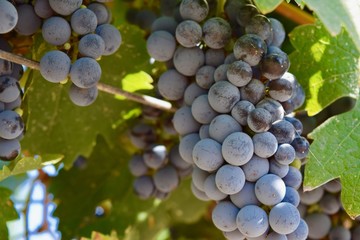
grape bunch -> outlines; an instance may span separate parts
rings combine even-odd
[[[97,84],[102,76],[101,68],[97,61],[102,56],[107,56],[115,53],[121,45],[122,40],[121,35],[117,28],[110,24],[111,18],[111,14],[106,5],[100,0],[91,2],[86,6],[82,0],[65,1],[51,0],[38,0],[27,3],[20,1],[14,5],[5,0],[0,0],[0,33],[6,33],[14,30],[19,36],[32,36],[40,30],[44,41],[58,48],[47,53],[40,59],[40,72],[44,79],[50,82],[57,83],[65,83],[69,77],[72,83],[69,89],[69,96],[71,101],[78,106],[88,106],[96,100],[98,93]],[[71,60],[68,54],[74,56]]]
[[[217,203],[212,213],[212,219],[215,226],[222,231],[227,239],[306,239],[308,234],[307,224],[300,216],[295,199],[302,182],[302,174],[296,166],[308,154],[309,142],[301,136],[303,127],[300,121],[289,114],[302,105],[305,99],[304,91],[292,73],[288,72],[290,64],[287,54],[280,49],[285,37],[284,28],[278,20],[261,15],[255,6],[246,1],[226,1],[225,10],[227,19],[209,15],[210,9],[206,0],[182,0],[179,6],[180,21],[166,17],[161,17],[153,22],[152,31],[147,40],[147,51],[154,60],[166,63],[168,70],[161,74],[157,83],[157,89],[165,99],[183,103],[173,116],[174,127],[180,136],[179,153],[184,160],[193,166],[191,190],[197,198],[205,201],[214,199]]]
[[[137,153],[132,156],[128,166],[131,173],[135,178],[133,185],[135,193],[142,199],[148,199],[152,197],[159,199],[165,199],[172,191],[176,189],[182,179],[190,175],[192,171],[192,165],[184,161],[179,154],[178,144],[173,144],[173,138],[176,133],[171,124],[171,120],[160,116],[162,113],[150,107],[145,107],[143,111],[143,117],[139,121],[132,129],[130,133],[130,139],[133,145],[138,149]],[[168,136],[163,136],[155,130],[160,129],[168,134]],[[169,141],[168,138],[172,139]]]
[[[23,74],[23,68],[20,64],[15,64],[5,60],[0,60],[0,90],[1,88],[0,97],[0,159],[6,161],[14,160],[20,153],[20,149],[21,149],[19,141],[22,139],[24,130],[24,123],[20,114],[22,111],[16,111],[20,108],[22,100],[22,91],[20,87],[19,82]],[[0,49],[4,51],[10,52],[12,51],[11,47],[6,40],[0,38]]]
[[[341,184],[339,180],[335,179],[311,191],[304,192],[300,188],[296,200],[296,201],[300,203],[298,208],[301,214],[308,226],[308,237],[312,239],[324,239],[335,240],[339,239],[344,240],[356,240],[360,239],[360,227],[358,219],[354,221],[350,219],[342,207],[340,198],[341,190]]]

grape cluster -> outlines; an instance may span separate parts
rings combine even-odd
[[[15,159],[20,153],[20,149],[21,149],[19,141],[22,139],[24,130],[24,123],[21,116],[17,111],[21,105],[22,99],[22,91],[19,85],[19,82],[23,74],[23,68],[20,64],[15,64],[5,60],[0,60],[0,90],[1,88],[0,97],[0,159],[2,160],[9,161]],[[11,52],[11,47],[6,40],[0,38],[0,49],[4,51]]]
[[[290,64],[287,54],[280,49],[285,37],[284,28],[278,20],[261,15],[253,4],[246,1],[227,1],[225,8],[227,19],[209,16],[209,6],[206,0],[182,0],[179,6],[181,21],[161,17],[153,22],[152,31],[147,40],[147,49],[150,56],[157,61],[165,62],[168,68],[159,78],[157,85],[159,93],[166,99],[183,103],[173,116],[174,127],[180,136],[179,153],[184,160],[193,166],[191,189],[195,196],[205,201],[214,199],[217,203],[212,213],[212,219],[215,226],[222,231],[227,239],[307,239],[307,223],[302,219],[297,208],[299,202],[293,201],[302,182],[302,174],[294,164],[307,156],[309,145],[307,139],[301,136],[303,127],[300,121],[288,114],[302,105],[305,99],[304,91],[297,81],[294,75],[288,72]],[[230,52],[227,51],[234,36],[236,38]]]
[[[57,47],[58,49],[47,52],[40,60],[40,73],[47,81],[55,83],[64,83],[70,77],[72,84],[69,90],[69,96],[72,102],[79,106],[87,106],[95,101],[98,93],[97,84],[101,77],[101,68],[96,60],[103,56],[114,54],[120,46],[122,41],[121,35],[117,28],[110,24],[111,19],[111,15],[103,0],[99,0],[92,2],[85,6],[82,0],[63,1],[53,0],[37,0],[32,3],[23,3],[20,0],[15,6],[5,0],[0,0],[0,33],[6,33],[14,29],[17,34],[24,36],[30,36],[36,33],[41,29],[42,36],[45,42]],[[70,59],[67,53],[70,52],[75,59]]]
[[[183,160],[179,153],[178,144],[173,144],[172,141],[167,141],[168,137],[173,138],[176,133],[169,118],[159,117],[160,112],[152,108],[145,108],[143,111],[143,117],[132,129],[130,133],[130,139],[132,143],[138,150],[137,154],[133,155],[128,165],[131,173],[135,178],[133,185],[135,193],[142,199],[146,199],[153,197],[160,199],[166,198],[172,191],[176,189],[182,179],[190,175],[192,171],[192,165]],[[160,129],[164,132],[166,132],[168,136],[164,136],[155,130]]]
[[[308,226],[308,237],[312,239],[324,239],[335,240],[339,239],[344,240],[355,240],[360,239],[360,226],[358,220],[352,221],[342,208],[340,197],[341,191],[341,184],[339,180],[335,179],[311,191],[304,192],[299,188],[299,193],[294,200],[300,203],[298,208],[301,214]]]

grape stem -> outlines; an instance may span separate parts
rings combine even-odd
[[[176,110],[171,103],[151,96],[134,93],[128,92],[124,90],[102,83],[98,83],[97,86],[100,91],[115,95],[123,96],[129,100],[137,102],[141,104],[149,106],[166,111],[175,112]],[[11,53],[4,51],[0,49],[0,58],[14,63],[20,64],[32,69],[39,70],[40,66],[39,62],[25,58],[21,56]]]
[[[282,2],[274,11],[300,25],[305,24],[312,24],[315,22],[315,18],[313,16],[293,5],[285,2]]]

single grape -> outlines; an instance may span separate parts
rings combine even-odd
[[[175,36],[176,30],[178,24],[174,18],[172,17],[166,16],[162,16],[158,18],[152,23],[151,30],[151,32],[160,31],[166,31]]]
[[[285,120],[282,120],[274,122],[269,130],[276,138],[279,144],[286,143],[290,144],[294,140],[296,131],[295,130],[295,129],[291,123]]]
[[[104,24],[109,22],[110,18],[110,14],[106,6],[106,5],[99,3],[93,2],[88,5],[87,6],[88,9],[94,12],[97,18],[97,24],[99,25]]]
[[[261,14],[258,14],[253,16],[245,27],[245,30],[246,34],[255,34],[268,43],[272,42],[273,36],[273,32],[270,20],[265,16]]]
[[[150,146],[144,151],[143,158],[145,163],[148,167],[153,169],[157,169],[164,165],[166,161],[167,151],[166,147],[163,145],[154,144]]]
[[[284,119],[285,120],[289,122],[293,125],[295,129],[297,134],[300,135],[302,134],[303,130],[303,126],[302,122],[298,119],[293,117],[289,117],[285,116]]]
[[[207,93],[196,98],[193,102],[191,106],[191,111],[194,118],[197,122],[204,124],[208,124],[219,114],[214,110],[212,109],[209,103]]]
[[[81,58],[80,58],[73,63],[70,70],[70,77],[72,82],[77,86],[81,88],[88,88],[96,86],[101,77],[101,72],[102,74],[101,68],[97,61],[91,58],[85,57]]]
[[[136,147],[141,149],[145,149],[148,146],[156,141],[156,134],[155,130],[152,126],[145,124],[141,123],[136,125],[132,128],[130,135],[130,140],[132,144]]]
[[[103,55],[110,55],[116,52],[120,46],[122,42],[122,38],[120,33],[119,30],[112,25],[110,24],[101,24],[103,25],[98,25],[95,32],[101,37],[102,37],[105,43],[105,51]]]
[[[18,80],[20,80],[22,77],[24,73],[24,69],[22,65],[18,64],[15,63],[15,65],[13,62],[12,67],[12,73],[11,71],[10,76]],[[5,74],[1,74],[1,69],[0,71],[0,75],[4,75]]]
[[[80,88],[78,87],[74,84],[70,85],[69,94],[70,99],[75,105],[80,106],[87,106],[92,104],[96,99],[98,94],[98,90],[96,86],[95,86],[88,88]]]
[[[157,189],[163,192],[170,192],[174,190],[179,184],[179,177],[176,170],[173,166],[169,165],[162,168],[158,169],[155,173],[153,177],[154,181],[154,183]]]
[[[240,167],[231,165],[229,164],[225,164],[218,169],[216,173],[215,179],[216,185],[220,191],[224,193],[225,194],[229,194],[229,195],[238,193],[243,187],[246,181],[245,176],[242,169]]]
[[[236,20],[239,25],[243,27],[246,27],[249,23],[252,18],[253,17],[258,14],[259,14],[259,12],[256,6],[252,4],[244,4],[239,10],[236,17]]]
[[[247,238],[250,237],[256,237],[260,236],[266,232],[269,226],[268,217],[266,212],[261,208],[255,205],[248,205],[239,210],[236,220],[237,226],[241,233],[244,234]]]
[[[229,201],[220,201],[215,207],[212,212],[212,220],[215,226],[222,231],[233,231],[237,229],[236,220],[239,209],[233,204]]]
[[[243,126],[246,126],[247,124],[247,119],[250,112],[255,109],[254,105],[250,102],[245,100],[240,100],[242,101],[237,102],[231,111],[231,116],[238,122]]]
[[[291,144],[294,148],[296,153],[296,157],[300,159],[304,158],[308,155],[309,149],[309,143],[306,138],[302,137],[296,137],[291,143]]]
[[[101,57],[105,50],[105,43],[104,41],[99,35],[95,34],[87,34],[80,39],[78,46],[79,51],[82,56],[86,57],[90,57],[94,59],[97,59]]]
[[[207,94],[207,90],[203,88],[201,88],[196,82],[192,82],[194,83],[189,84],[187,88],[185,90],[183,99],[186,105],[191,106],[194,100],[199,96],[205,94]]]
[[[289,69],[290,65],[290,63],[287,54],[279,49],[279,48],[272,46],[268,48],[268,50],[260,65],[261,73],[262,71],[263,76],[270,80],[281,78],[284,73]]]
[[[144,160],[142,156],[140,155],[133,155],[133,156],[129,162],[128,166],[130,171],[133,176],[138,177],[144,175],[148,172],[148,168],[144,162]]]
[[[287,239],[286,235],[277,233],[275,232],[271,232],[271,233],[267,235],[266,240],[287,240]]]
[[[216,67],[224,63],[225,56],[225,52],[224,49],[214,49],[210,48],[206,50],[205,55],[205,64],[211,66]]]
[[[226,137],[222,145],[222,154],[226,162],[236,166],[240,166],[245,164],[250,161],[253,155],[253,151],[254,151],[252,139],[245,133],[241,132],[234,132]]]
[[[54,15],[54,12],[49,3],[49,0],[36,0],[34,4],[34,9],[36,14],[41,18],[46,19]]]
[[[210,123],[209,129],[209,133],[210,137],[220,143],[224,141],[226,137],[235,132],[241,132],[242,128],[240,124],[228,114],[223,114],[216,116]]]
[[[285,39],[286,35],[286,33],[283,24],[278,20],[274,18],[269,18],[271,25],[271,26],[273,33],[273,37],[271,43],[272,46],[275,46],[280,48]]]
[[[205,187],[204,185],[206,180],[209,175],[209,173],[208,172],[203,170],[199,168],[195,165],[193,166],[192,175],[192,182],[196,187],[196,188],[205,193],[204,191]]]
[[[207,65],[206,65],[202,67],[197,70],[195,78],[197,84],[202,88],[207,89],[209,89],[215,81],[214,78],[215,67]]]
[[[352,240],[359,240],[360,238],[360,225],[359,225],[353,229],[352,232]]]
[[[177,131],[179,135],[186,135],[190,133],[198,132],[199,128],[200,128],[201,124],[196,121],[193,117],[191,112],[191,108],[187,106],[183,106],[176,111],[173,117],[173,122],[175,130]]]
[[[268,159],[257,157],[259,156],[253,155],[249,162],[248,162],[242,166],[241,166],[244,172],[246,180],[250,182],[255,182],[260,178],[265,175],[268,174],[269,170],[269,163]]]
[[[252,69],[250,65],[243,61],[239,60],[232,63],[230,65],[227,71],[227,77],[229,81],[233,84],[238,87],[240,87],[244,86],[248,84],[252,78]]]
[[[70,71],[71,61],[69,57],[64,53],[60,51],[56,50],[55,50],[47,52],[41,59],[40,62],[40,72],[43,77],[49,82],[58,83],[66,79]]]
[[[0,34],[4,34],[9,32],[14,29],[18,21],[19,16],[17,11],[13,4],[10,2],[6,0],[0,0]]]
[[[277,101],[270,98],[265,98],[256,104],[256,108],[263,108],[267,110],[271,113],[272,117],[272,122],[283,119],[284,115],[284,110],[281,104]]]
[[[199,22],[203,21],[207,16],[209,11],[209,7],[207,1],[205,0],[182,0],[179,8],[181,17],[186,20],[186,19],[190,19]]]
[[[265,132],[270,129],[272,121],[272,116],[270,112],[263,108],[256,108],[249,112],[247,119],[247,124],[251,130],[257,133]]]
[[[170,149],[169,158],[170,163],[175,167],[180,170],[185,170],[192,166],[192,165],[193,164],[189,163],[182,158],[179,152],[179,144],[176,144]]]
[[[11,140],[4,139],[0,139],[0,159],[4,161],[10,161],[15,159],[20,153],[21,149],[20,145],[19,140],[15,139]]]
[[[282,202],[287,202],[295,206],[297,208],[300,203],[300,196],[297,190],[291,187],[286,187],[286,193],[284,199],[283,198]]]
[[[157,61],[163,62],[172,59],[173,56],[176,48],[176,41],[174,37],[169,33],[165,31],[157,31],[155,32],[154,32],[148,37],[146,46],[148,51],[149,55]]]
[[[233,204],[234,204],[240,209],[248,205],[255,205],[260,206],[260,203],[255,194],[255,183],[253,183],[246,181],[242,189],[237,193],[230,195],[230,198]]]
[[[287,143],[284,143],[279,145],[277,150],[275,154],[274,155],[275,160],[280,164],[287,165],[291,164],[295,159],[296,155],[295,150],[291,145]]]
[[[286,165],[278,163],[274,158],[271,158],[269,161],[269,173],[275,174],[281,178],[285,177],[287,174],[289,170],[289,165]]]
[[[281,178],[276,175],[272,174],[267,174],[258,179],[255,185],[255,193],[257,197],[260,202],[266,205],[272,206],[277,204],[281,202],[285,196],[286,192],[286,187],[284,182]]]
[[[341,184],[339,179],[336,179],[332,180],[328,182],[323,186],[326,191],[332,193],[337,193],[341,191]]]
[[[179,146],[179,153],[183,160],[190,164],[194,164],[192,155],[193,149],[195,145],[199,140],[200,142],[200,138],[198,133],[190,133],[190,134],[183,136],[180,141]]]
[[[323,187],[319,187],[309,191],[304,191],[300,189],[299,193],[300,195],[302,205],[303,204],[307,205],[311,205],[316,203],[320,201],[320,200],[323,196],[324,195],[324,191]]]
[[[135,18],[135,24],[139,26],[142,29],[146,31],[150,31],[152,24],[156,19],[157,17],[156,13],[150,9],[141,9],[137,11]]]
[[[250,102],[255,105],[256,104],[265,97],[265,87],[263,83],[260,80],[256,79],[252,79],[247,85],[240,88],[241,100],[245,100]]]
[[[182,74],[186,76],[194,76],[199,68],[204,65],[205,59],[204,53],[203,53],[202,49],[201,49],[197,47],[189,48],[185,48],[181,46],[179,46],[175,51],[173,58],[173,62],[176,69]]]
[[[294,83],[289,80],[289,79],[282,77],[281,78],[269,81],[268,85],[267,86],[269,91],[268,92],[271,98],[281,102],[284,102],[288,100],[292,97],[295,87]],[[284,76],[286,74],[285,72]]]
[[[199,130],[199,133],[200,139],[209,138],[210,138],[209,129],[209,124],[205,124],[207,125],[202,125]]]
[[[15,78],[8,76],[4,75],[6,76],[0,76],[0,90],[1,88],[0,97],[0,101],[4,103],[4,104],[13,102],[14,101],[20,96],[20,91],[17,80]]]
[[[56,12],[61,15],[67,16],[70,15],[76,10],[80,7],[83,1],[81,0],[49,0],[49,3],[52,9]]]
[[[268,132],[264,132],[262,133],[258,133],[253,136],[254,152],[254,153],[260,157],[264,158],[268,158],[275,154],[277,150],[278,145],[277,141],[275,137],[272,133]]]
[[[9,140],[17,138],[23,132],[24,128],[24,124],[22,119],[21,116],[17,113],[13,111],[9,110],[5,110],[5,111],[0,112],[0,137],[4,139],[9,139]]]
[[[203,39],[205,43],[209,48],[218,49],[224,48],[227,44],[230,41],[232,32],[230,24],[225,20],[223,18],[217,17],[216,17],[208,19],[203,25],[202,28],[203,35]]]
[[[0,59],[0,76],[7,75],[8,75],[12,74],[15,64],[13,64],[13,63],[3,59]]]
[[[300,219],[300,222],[296,230],[291,233],[286,235],[287,239],[290,240],[305,240],[307,239],[309,230],[306,222],[302,219]]]
[[[223,231],[223,233],[224,237],[228,240],[244,240],[245,238],[245,237],[238,229],[234,229],[236,230],[228,232]]]
[[[195,186],[193,182],[192,182],[191,186],[191,190],[194,196],[198,199],[202,201],[208,201],[210,200],[205,193],[206,192],[204,192],[200,190]]]
[[[144,175],[146,176],[141,176],[135,179],[134,184],[133,182],[133,187],[136,194],[139,198],[144,200],[149,198],[154,194],[155,190],[155,186],[153,180],[150,176]]]
[[[196,166],[197,166],[203,170],[208,171],[214,171],[218,169],[224,162],[224,160],[221,153],[221,145],[217,142],[213,140],[208,138],[209,139],[203,139],[197,142],[194,147],[192,157],[193,155],[193,160]]]
[[[325,213],[329,215],[335,214],[336,213],[340,210],[341,206],[341,203],[338,197],[332,194],[326,193],[321,199],[319,202],[320,209]]]
[[[350,230],[342,226],[337,226],[333,228],[332,228],[329,233],[329,240],[351,240],[352,238]]]
[[[53,45],[62,45],[69,41],[71,34],[71,28],[69,24],[64,18],[56,16],[54,16],[47,19],[43,22],[42,29],[42,35],[45,41]]]
[[[231,53],[227,55],[224,61],[225,64],[231,64],[236,61],[237,61],[237,60],[234,53]]]
[[[16,23],[15,30],[16,32],[21,35],[28,36],[32,35],[37,32],[40,28],[41,24],[41,19],[36,14],[34,10],[34,7],[30,4],[22,4],[17,6],[18,18],[17,25]]]
[[[295,206],[290,203],[286,202],[281,202],[274,206],[271,210],[269,214],[269,222],[272,229],[276,232],[280,234],[289,234],[296,230],[300,223],[300,216],[299,212]]]
[[[215,82],[222,81],[228,81],[227,76],[227,71],[230,65],[231,64],[222,64],[218,66],[215,70],[214,74],[214,78]]]
[[[289,170],[287,175],[283,178],[284,183],[285,181],[286,186],[289,186],[294,188],[297,189],[301,186],[302,182],[302,175],[300,171],[296,168],[291,166],[289,166]]]
[[[210,89],[209,90],[208,94],[210,106],[216,111],[220,113],[227,113],[231,111],[231,110],[240,99],[240,93],[238,88],[232,84],[226,81],[219,81],[212,85]]]
[[[229,20],[232,25],[236,24],[236,19],[242,7],[246,4],[250,3],[250,1],[246,0],[228,0],[227,2],[226,0],[224,7],[224,11]]]
[[[196,22],[192,20],[185,20],[178,24],[177,28],[176,29],[176,34],[175,34],[177,42],[183,46],[188,48],[197,46],[201,41],[202,39],[202,29],[200,25]]]
[[[237,59],[247,62],[250,66],[254,66],[258,65],[262,58],[266,55],[267,51],[266,43],[258,36],[254,34],[245,34],[236,41],[233,48],[233,51],[236,58]]]
[[[176,70],[174,69],[170,69],[163,73],[162,73],[158,81],[157,86],[160,94],[165,98],[172,101],[179,100],[183,97],[185,90],[188,85],[188,78],[181,74]]]
[[[97,19],[97,17],[94,12],[86,8],[81,8],[77,10],[71,15],[71,24],[72,30],[76,33],[80,35],[83,35],[88,34],[94,32],[98,24]]]
[[[321,239],[325,237],[329,232],[331,228],[331,220],[329,216],[323,213],[314,213],[307,215],[304,219],[308,227],[308,237],[310,238],[317,239]]]
[[[210,174],[206,179],[204,183],[204,191],[207,196],[212,200],[218,201],[222,200],[228,196],[228,195],[220,191],[216,185],[215,178],[215,174]]]

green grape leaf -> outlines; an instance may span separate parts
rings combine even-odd
[[[0,165],[0,181],[1,181],[11,176],[12,176],[24,173],[31,170],[39,169],[47,165],[60,163],[59,162],[63,159],[63,155],[51,154],[45,154],[41,156],[31,157],[23,157],[10,162],[10,163]]]
[[[189,222],[197,221],[206,211],[207,205],[194,198],[190,190],[190,181],[183,182],[180,186],[166,201],[152,200],[142,201],[134,194],[132,185],[133,179],[127,167],[130,156],[128,150],[131,146],[124,140],[114,147],[109,146],[103,138],[99,137],[93,152],[86,162],[85,166],[78,168],[74,167],[68,171],[61,171],[58,176],[54,178],[50,186],[50,191],[55,195],[55,200],[59,204],[54,214],[61,219],[59,228],[65,240],[75,236],[89,236],[94,229],[100,232],[109,232],[113,230],[126,239],[150,239],[150,236],[155,236],[174,221]],[[104,211],[104,215],[95,217],[95,208],[100,205]]]
[[[337,35],[342,33],[342,27],[344,27],[347,31],[354,42],[356,47],[360,52],[360,28],[359,24],[360,20],[360,2],[357,0],[333,0],[329,1],[309,0],[302,0],[311,10],[313,10],[323,23],[331,34],[333,36]]]
[[[25,137],[22,141],[22,150],[32,155],[55,154],[63,154],[65,167],[66,169],[70,168],[78,155],[89,156],[95,144],[96,136],[99,134],[103,135],[109,143],[113,143],[113,133],[115,128],[122,124],[126,119],[139,114],[139,104],[125,100],[120,100],[116,97],[107,93],[99,92],[99,95],[95,103],[87,107],[79,107],[74,105],[70,100],[68,96],[68,90],[70,83],[65,85],[49,83],[43,79],[38,71],[34,71],[29,80],[26,88],[25,101],[27,108],[26,127],[27,131]],[[149,63],[149,57],[146,51],[143,32],[129,25],[124,25],[119,28],[124,40],[122,45],[118,51],[112,56],[103,57],[100,63],[103,72],[101,82],[120,88],[123,83],[127,86],[129,85],[125,77],[125,82],[122,83],[122,79],[128,74],[138,73],[142,68],[145,72]],[[38,34],[35,38],[33,58],[38,61],[43,54],[51,48],[43,40]],[[149,89],[149,76],[135,79],[137,88],[133,85],[131,89],[133,91],[141,90],[142,88]]]
[[[261,12],[264,14],[270,13],[271,12],[275,10],[282,2],[282,0],[254,0],[255,4],[260,11]]]
[[[314,115],[339,98],[346,96],[357,98],[359,92],[358,85],[360,74],[359,61],[360,53],[356,48],[349,36],[344,30],[336,37],[331,36],[320,22],[317,22],[313,25],[306,25],[295,28],[290,34],[290,39],[292,44],[296,50],[290,56],[291,65],[290,70],[298,79],[306,93],[305,108],[310,116]]]
[[[310,190],[319,186],[335,178],[340,178],[342,186],[341,198],[342,204],[349,215],[353,217],[360,215],[360,160],[360,107],[360,101],[357,101],[355,108],[351,111],[331,118],[329,119],[313,131],[309,136],[314,140],[311,145],[309,158],[305,168],[304,190]]]
[[[8,221],[13,220],[18,218],[18,215],[13,205],[13,203],[9,198],[12,192],[10,190],[0,187],[0,210],[1,208],[0,215],[0,239],[8,239],[8,231],[6,223]]]

